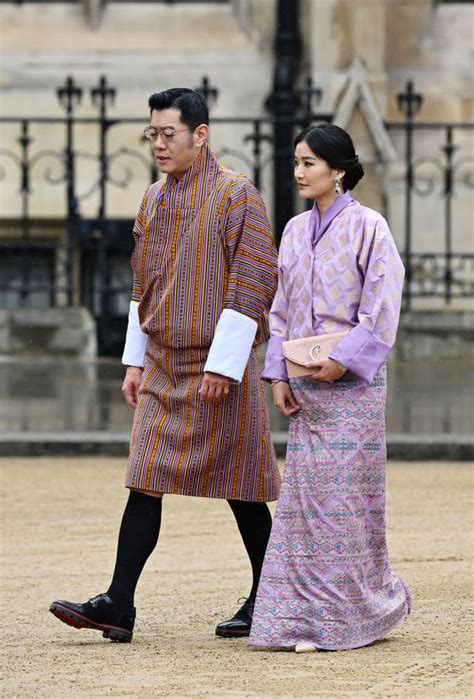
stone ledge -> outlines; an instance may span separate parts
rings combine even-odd
[[[474,340],[474,312],[464,311],[425,311],[417,311],[403,312],[400,321],[400,329],[415,332],[442,333],[451,332],[457,334],[465,335],[472,340]]]
[[[403,361],[408,361],[416,359],[425,359],[458,357],[472,354],[474,347],[474,313],[466,311],[417,311],[402,313],[393,357]]]
[[[108,432],[33,432],[27,433],[18,432],[0,434],[0,457],[13,456],[35,457],[40,456],[114,456],[126,458],[128,455],[130,434],[122,432],[118,433]],[[388,458],[392,460],[415,461],[431,460],[438,461],[474,461],[474,437],[466,434],[424,435],[387,434]],[[286,455],[287,436],[286,432],[274,432],[272,436],[277,455],[282,458]]]
[[[37,309],[0,309],[0,357],[9,357],[14,356],[15,358],[45,356],[52,358],[60,357],[95,358],[97,353],[96,321],[85,307],[76,307]]]

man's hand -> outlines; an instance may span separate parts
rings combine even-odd
[[[340,379],[345,373],[346,369],[337,362],[331,359],[328,359],[315,362],[309,362],[305,364],[306,368],[315,368],[315,373],[307,377],[312,380],[330,382]]]
[[[124,397],[128,405],[135,409],[137,403],[137,394],[141,383],[143,371],[140,367],[135,367],[129,366],[127,368],[125,378],[121,389]]]
[[[231,381],[229,378],[222,375],[211,372],[205,372],[201,387],[199,393],[202,400],[206,402],[210,402],[219,401],[224,398],[229,394],[229,388]]]
[[[279,381],[272,386],[273,401],[276,408],[284,415],[288,417],[298,412],[300,409],[296,401],[289,385],[286,381]]]

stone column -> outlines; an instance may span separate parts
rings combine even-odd
[[[315,85],[324,91],[320,107],[322,112],[335,112],[339,101],[348,85],[349,75],[348,70],[355,58],[359,58],[367,70],[370,87],[375,96],[382,120],[386,117],[387,102],[386,41],[386,28],[387,0],[318,0],[314,2],[307,0],[304,6],[304,25],[307,29],[304,37],[308,67]],[[384,179],[370,126],[356,104],[352,117],[345,127],[351,135],[364,165],[365,177],[358,186],[356,194],[363,203],[384,211]]]

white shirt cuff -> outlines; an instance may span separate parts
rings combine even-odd
[[[122,358],[122,363],[130,366],[143,367],[146,347],[148,339],[148,335],[141,330],[138,315],[138,307],[139,303],[131,300],[130,305],[127,330],[124,350]]]
[[[256,335],[258,324],[247,316],[231,309],[224,309],[219,319],[204,369],[205,372],[213,372],[230,378],[240,383],[242,379]]]

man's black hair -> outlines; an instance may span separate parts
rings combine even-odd
[[[173,108],[180,111],[180,121],[193,131],[199,124],[209,124],[209,116],[207,104],[203,97],[197,92],[188,88],[172,88],[161,92],[152,94],[149,99],[148,103],[151,112],[154,110],[161,110]]]

